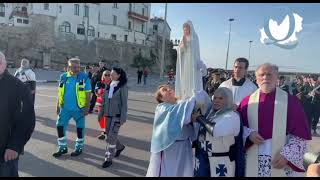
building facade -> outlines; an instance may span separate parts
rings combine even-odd
[[[167,22],[165,21],[164,20],[164,19],[156,17],[154,17],[150,19],[149,24],[147,42],[148,46],[151,46],[156,47],[163,44],[160,43],[159,45],[159,41],[163,41],[162,40],[163,36],[166,40],[170,40],[171,29]]]
[[[54,31],[57,36],[67,36],[81,40],[92,40],[98,38],[129,42],[145,45],[147,37],[151,7],[151,3],[0,3],[0,24],[4,26],[8,25],[15,26],[27,26],[32,24],[31,16],[51,16],[54,20]]]
[[[163,36],[167,39],[165,40],[170,40],[170,37],[171,29],[167,21],[164,21],[164,19],[156,17],[154,17],[150,19],[150,25],[148,34],[153,35],[158,35],[162,37]]]
[[[0,3],[0,27],[3,26],[12,26],[25,27],[29,26],[29,21],[27,9],[28,3]]]
[[[35,67],[58,67],[59,63],[63,63],[64,59],[77,55],[87,63],[103,58],[109,61],[118,61],[127,66],[129,66],[133,58],[138,54],[155,59],[159,60],[162,50],[162,37],[165,36],[166,44],[169,43],[171,29],[167,23],[161,18],[150,18],[151,3],[0,3],[0,50],[7,52],[8,57],[11,61],[15,61],[21,57],[28,57],[33,63]],[[166,53],[165,57],[169,56],[170,53]],[[166,45],[165,51],[169,50]]]

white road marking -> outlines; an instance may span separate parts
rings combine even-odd
[[[56,105],[48,105],[46,106],[36,106],[33,108],[37,109],[51,107],[56,107]]]
[[[57,96],[51,96],[49,95],[36,93],[37,96],[41,96],[45,97],[56,98],[57,100]]]

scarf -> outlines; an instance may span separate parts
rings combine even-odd
[[[119,83],[119,81],[112,81],[110,85],[109,94],[108,93],[108,98],[111,99],[113,95],[114,89]]]

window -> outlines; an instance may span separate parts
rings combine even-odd
[[[157,31],[158,29],[158,25],[153,25],[153,30]]]
[[[18,17],[17,22],[18,23],[22,23],[22,19],[19,19]]]
[[[95,35],[95,31],[93,26],[89,26],[88,29],[88,33],[87,31],[88,36],[90,36],[94,37]]]
[[[146,16],[148,16],[148,7],[146,7]]]
[[[77,30],[77,34],[85,35],[85,28],[83,24],[78,24]]]
[[[0,17],[5,17],[5,7],[4,3],[0,3]]]
[[[113,25],[117,25],[117,16],[113,15]]]
[[[132,10],[132,3],[129,3],[129,12],[133,11]]]
[[[98,14],[98,22],[100,25],[100,11]]]
[[[119,3],[113,3],[113,8],[118,8],[117,5]]]
[[[89,17],[89,6],[84,6],[84,17]]]
[[[74,15],[78,15],[79,17],[79,5],[78,4],[74,4]]]
[[[112,40],[116,40],[116,35],[115,34],[111,34],[111,38]]]
[[[128,24],[128,29],[131,30],[131,21],[129,21]]]
[[[49,3],[44,3],[44,10],[49,10]]]
[[[27,7],[22,7],[21,10],[23,12],[27,12]]]
[[[141,29],[142,34],[144,31],[144,24],[142,24]]]
[[[143,39],[142,42],[143,46],[145,43],[145,41]]]
[[[29,24],[29,21],[26,19],[24,19],[23,22],[23,24]]]
[[[62,7],[63,6],[59,5],[59,13],[62,13]]]
[[[100,32],[98,32],[98,37],[100,37]]]
[[[62,25],[60,25],[60,31],[63,32],[70,33],[71,29],[71,27],[70,23],[65,21],[65,22],[62,23]]]
[[[128,35],[124,35],[124,41],[127,42],[128,40]]]
[[[144,17],[144,8],[142,8],[142,14]]]

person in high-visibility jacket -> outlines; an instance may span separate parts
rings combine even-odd
[[[70,118],[73,118],[75,120],[77,129],[77,137],[74,151],[71,154],[71,156],[77,156],[81,154],[83,149],[84,143],[85,117],[88,113],[90,104],[91,92],[91,83],[89,77],[84,72],[80,72],[80,59],[76,58],[72,58],[68,60],[68,67],[69,71],[64,73],[60,77],[58,92],[58,97],[57,110],[58,118],[56,123],[58,135],[58,151],[53,154],[54,157],[59,157],[64,154],[68,153],[67,145],[66,130],[68,126]]]

